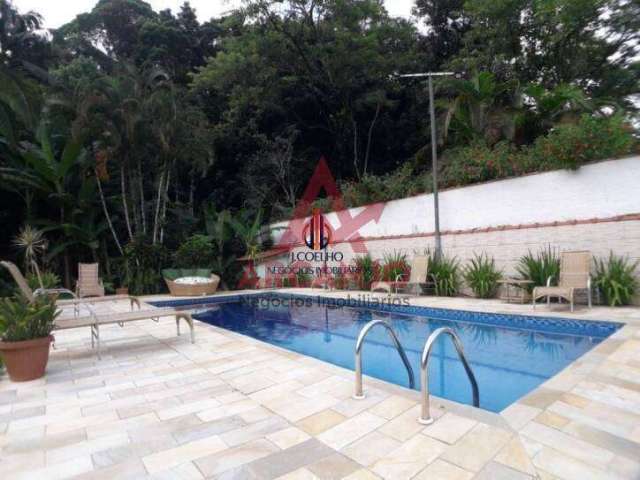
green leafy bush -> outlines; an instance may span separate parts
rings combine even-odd
[[[402,254],[394,251],[394,254],[384,254],[382,264],[381,279],[384,281],[395,281],[399,274],[405,276],[410,273],[410,266],[406,259],[406,254]]]
[[[618,115],[610,117],[596,117],[589,115],[583,115],[578,124],[563,124],[556,127],[546,136],[538,138],[532,147],[525,152],[534,159],[533,164],[546,168],[564,168],[575,169],[590,161],[619,157],[631,153],[635,141],[631,130],[622,116]]]
[[[373,282],[379,281],[381,273],[381,268],[379,262],[373,259],[368,253],[367,255],[356,257],[354,260],[355,266],[358,270],[355,275],[355,279],[360,290],[370,290],[371,286]]]
[[[442,255],[437,259],[434,253],[431,257],[429,262],[428,273],[435,285],[435,294],[438,296],[454,296],[458,293],[460,285],[460,280],[459,263],[456,257],[449,257]]]
[[[14,342],[47,337],[53,329],[55,319],[60,313],[55,304],[55,299],[47,295],[37,296],[32,303],[21,294],[17,294],[12,298],[5,298],[0,301],[0,337],[3,341],[10,342]]]
[[[369,174],[364,176],[358,181],[348,181],[341,183],[341,191],[343,195],[343,200],[346,207],[350,207],[392,200],[422,193],[428,188],[425,176],[415,174],[413,167],[410,163],[405,163],[394,171],[383,175],[377,175]]]
[[[442,177],[442,186],[459,186],[513,176],[530,171],[524,165],[522,156],[515,146],[505,141],[497,143],[492,149],[483,141],[478,141],[468,146],[454,148],[447,151],[444,158],[446,165]]]
[[[135,239],[125,246],[122,264],[124,275],[121,281],[122,286],[128,287],[129,293],[135,295],[160,293],[159,292],[165,291],[166,287],[160,271],[170,263],[170,254],[164,246],[150,244],[141,239]]]
[[[5,268],[0,268],[0,298],[7,297],[11,296],[15,291],[15,283],[13,279]]]
[[[611,252],[608,259],[595,259],[596,272],[595,274],[594,283],[601,293],[606,303],[610,306],[626,305],[630,303],[633,296],[638,287],[638,282],[635,276],[635,271],[638,266],[639,262],[631,263],[628,258],[616,256]]]
[[[26,278],[28,285],[31,290],[35,290],[42,287],[42,288],[49,289],[55,288],[61,285],[61,280],[59,276],[52,272],[48,271],[44,271],[40,273],[40,277],[42,281],[42,285],[41,285],[37,275],[33,273],[29,273]]]
[[[180,245],[174,256],[174,265],[178,268],[204,268],[211,267],[215,262],[215,248],[210,237],[206,235],[197,234],[190,237]]]
[[[627,124],[622,116],[600,117],[584,114],[576,123],[558,124],[545,136],[541,136],[531,145],[520,147],[507,141],[501,141],[490,147],[484,140],[476,140],[470,144],[446,149],[443,153],[439,182],[441,187],[456,187],[537,172],[568,168],[574,169],[587,162],[624,156],[633,153],[638,143],[633,134],[633,129]],[[406,162],[394,171],[383,175],[366,174],[358,181],[347,181],[340,183],[345,205],[351,207],[402,198],[431,191],[431,172],[416,172],[412,163]]]
[[[474,256],[464,270],[463,275],[465,280],[476,296],[480,298],[493,298],[496,294],[498,286],[498,282],[502,276],[501,272],[496,268],[494,258],[491,258],[484,254]]]
[[[548,277],[552,277],[552,285],[557,284],[560,270],[560,260],[556,252],[549,245],[546,250],[542,250],[534,256],[531,251],[520,258],[516,270],[523,280],[532,280],[533,284],[526,286],[527,290],[530,294],[535,286],[546,286]]]
[[[502,141],[491,147],[483,141],[478,141],[468,146],[456,147],[446,151],[443,159],[446,166],[443,170],[441,181],[443,186],[460,186],[530,173],[566,168],[575,169],[587,162],[624,156],[632,153],[636,141],[631,130],[621,116],[603,117],[584,115],[577,124],[562,124],[555,127],[548,135],[539,137],[533,145],[525,146],[520,149],[508,142]]]

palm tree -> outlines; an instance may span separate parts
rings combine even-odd
[[[217,212],[211,204],[210,206],[204,208],[205,228],[207,235],[212,241],[216,248],[216,253],[213,267],[216,273],[220,275],[224,287],[227,288],[226,280],[229,276],[226,273],[235,262],[236,258],[229,249],[229,244],[233,234],[233,230],[231,220],[231,213],[227,210]]]
[[[119,173],[120,200],[127,234],[130,242],[137,236],[144,236],[151,233],[155,243],[161,238],[162,225],[167,209],[167,198],[170,181],[172,158],[175,154],[177,108],[174,90],[168,75],[157,67],[141,73],[133,64],[119,63],[113,75],[100,77],[86,86],[77,94],[72,106],[76,115],[74,126],[76,132],[90,132],[99,139],[96,150],[105,171],[110,160],[116,160]],[[152,171],[155,197],[152,208],[148,208],[145,196],[145,180]],[[158,165],[143,165],[143,161],[147,161],[149,144],[161,152],[161,160]],[[98,182],[106,175],[95,174]],[[151,212],[153,221],[148,220]]]
[[[561,84],[551,90],[547,90],[541,84],[531,84],[524,89],[524,93],[532,108],[526,112],[523,122],[527,129],[528,136],[532,138],[545,134],[558,123],[577,123],[582,113],[595,111],[595,105],[578,86]]]
[[[261,249],[262,220],[262,211],[259,210],[253,219],[250,218],[250,212],[246,211],[241,211],[237,218],[230,217],[229,221],[236,237],[242,244],[245,251],[245,255],[253,262],[254,262]]]
[[[83,162],[86,152],[81,143],[75,139],[69,138],[60,152],[56,153],[50,137],[46,124],[42,122],[35,136],[38,143],[22,142],[19,149],[19,163],[8,167],[0,167],[0,179],[15,189],[21,187],[32,189],[57,207],[58,213],[58,223],[62,225],[66,224],[70,213],[76,204],[70,183],[72,176],[71,171]],[[64,251],[65,286],[70,286],[69,251]]]
[[[513,137],[514,109],[514,103],[519,99],[516,91],[517,83],[513,81],[499,82],[491,72],[484,71],[475,74],[468,79],[455,79],[450,81],[449,85],[455,95],[453,98],[444,102],[446,108],[444,133],[446,138],[446,134],[451,130],[465,141],[470,141],[477,138],[484,138],[493,143],[503,135],[509,137]]]

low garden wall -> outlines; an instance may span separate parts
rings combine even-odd
[[[498,266],[507,274],[514,274],[518,259],[530,250],[535,252],[550,245],[558,250],[590,250],[595,257],[606,257],[612,250],[616,255],[627,256],[634,261],[640,259],[640,157],[635,156],[587,165],[575,171],[555,171],[443,191],[440,194],[442,245],[444,254],[457,257],[463,264],[475,254],[484,252],[494,257]],[[387,252],[399,251],[411,257],[415,253],[434,246],[433,223],[433,196],[428,194],[377,204],[376,221],[371,221],[359,228],[358,232],[372,257],[381,258]],[[341,251],[347,263],[356,255],[352,240],[331,244],[329,250]],[[324,215],[335,229],[340,227],[337,213],[334,212]],[[355,217],[369,207],[361,207],[348,210],[349,217]]]

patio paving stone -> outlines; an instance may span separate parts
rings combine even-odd
[[[437,458],[442,452],[446,450],[447,446],[443,443],[424,435],[418,434],[397,448],[391,451],[371,466],[371,470],[382,478],[390,480],[404,478],[411,478],[419,472],[427,465]]]
[[[442,460],[437,459],[428,466],[417,475],[414,478],[414,480],[470,480],[474,475],[473,473],[465,470],[457,466]]]
[[[364,466],[369,466],[387,455],[390,451],[394,450],[400,446],[402,443],[377,431],[373,431],[342,449],[342,453]]]
[[[427,428],[416,421],[420,412],[419,393],[367,377],[364,382],[365,400],[353,401],[353,372],[196,321],[196,345],[175,334],[175,322],[169,318],[101,329],[104,357],[98,361],[91,349],[87,330],[59,332],[45,379],[16,384],[0,378],[0,479],[39,478],[259,479],[344,478],[348,480],[393,479],[426,479],[539,478],[543,480],[635,479],[640,472],[640,309],[579,308],[574,315],[562,309],[540,307],[535,315],[624,320],[628,325],[499,415],[433,397],[431,413],[438,420]],[[530,305],[505,305],[496,301],[411,297],[412,302],[438,307],[531,314]],[[126,311],[127,305],[112,304],[100,308]],[[315,290],[318,294],[339,296],[345,293]]]

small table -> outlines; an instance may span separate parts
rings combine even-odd
[[[529,295],[525,288],[535,282],[528,280],[514,278],[505,278],[497,282],[505,287],[504,295],[500,298],[510,304],[513,301],[519,301],[519,303],[524,303],[529,300]],[[516,288],[512,295],[511,290],[512,286]]]

